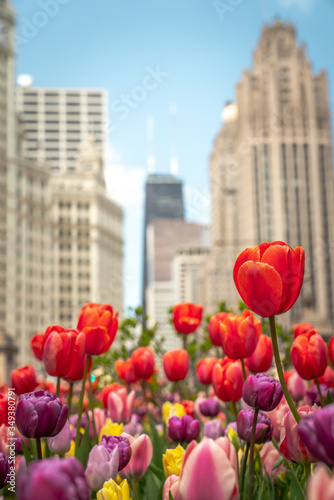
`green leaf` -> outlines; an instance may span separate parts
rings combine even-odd
[[[284,457],[280,457],[276,462],[272,468],[272,471],[279,467],[284,461],[285,460]]]
[[[145,500],[157,500],[159,494],[161,483],[159,479],[151,472],[149,471],[146,476],[145,495]]]
[[[170,491],[169,492],[169,500],[173,500],[173,497]]]
[[[330,391],[328,389],[327,393],[326,402],[327,405],[333,403],[334,401],[333,397]]]
[[[305,500],[305,498],[304,493],[298,480],[295,472],[292,468],[290,471],[291,481],[291,492],[290,499],[293,500]]]
[[[149,467],[149,469],[154,475],[160,479],[158,480],[164,481],[165,479],[164,471],[153,463],[151,463]]]
[[[84,434],[81,441],[80,445],[76,451],[75,455],[78,460],[86,467],[88,461],[89,449],[89,431],[90,425],[88,424],[87,423]],[[89,422],[89,419],[86,420]]]

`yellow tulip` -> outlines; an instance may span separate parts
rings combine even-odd
[[[173,474],[180,475],[182,465],[185,453],[185,449],[179,444],[175,449],[167,449],[165,455],[164,453],[162,458],[163,464],[164,471],[166,478]]]
[[[186,411],[183,405],[179,403],[173,404],[169,402],[165,402],[162,407],[162,414],[166,425],[167,425],[169,420],[172,416],[176,416],[181,417],[185,415],[186,415]]]
[[[114,423],[110,418],[107,418],[105,424],[102,428],[100,432],[99,439],[99,443],[101,440],[103,435],[109,436],[113,435],[117,436],[122,434],[123,430],[123,424]]]
[[[70,457],[74,457],[75,455],[75,441],[73,440],[71,440],[71,446],[69,451],[65,453],[65,457],[67,458]]]
[[[227,432],[227,436],[229,440],[234,446],[235,447],[237,452],[238,452],[241,446],[240,444],[240,440],[236,432],[233,428],[229,428]]]
[[[130,500],[130,493],[129,486],[125,478],[119,486],[118,486],[116,482],[112,479],[111,479],[103,484],[103,488],[97,492],[97,500]]]

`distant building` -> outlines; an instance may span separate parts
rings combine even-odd
[[[236,103],[228,105],[224,111],[224,123],[217,137],[210,163],[212,198],[212,251],[201,273],[203,296],[208,312],[214,312],[219,301],[227,300],[230,305],[236,305],[240,299],[233,283],[232,270],[236,257],[241,250],[265,241],[282,240],[294,247],[300,245],[304,247],[306,256],[306,268],[304,282],[300,297],[290,314],[281,317],[284,322],[310,321],[323,333],[331,332],[334,322],[334,258],[332,250],[334,243],[334,202],[330,116],[326,73],[314,74],[304,46],[298,46],[293,25],[275,21],[273,25],[264,27],[260,41],[255,51],[253,69],[245,70],[236,90]]]
[[[197,304],[202,303],[202,295],[200,289],[200,274],[202,266],[205,264],[210,251],[208,247],[200,245],[201,246],[191,246],[185,245],[178,248],[175,253],[172,264],[172,272],[174,287],[174,303],[178,303],[191,302]]]

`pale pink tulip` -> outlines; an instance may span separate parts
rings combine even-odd
[[[166,479],[163,487],[163,491],[162,500],[169,500],[169,494],[170,492],[174,500],[180,500],[179,489],[179,478],[176,474],[172,474]]]
[[[104,482],[110,479],[116,480],[119,464],[119,452],[117,447],[110,452],[102,445],[95,445],[90,452],[86,469],[85,474],[88,485],[91,490],[96,491],[100,490],[103,486]]]
[[[201,500],[205,499],[216,500],[231,500],[237,497],[237,492],[238,488],[237,481],[237,475],[223,448],[212,439],[208,438],[198,443],[192,441],[188,446],[185,454],[180,477],[179,484],[180,500]]]
[[[332,500],[334,497],[334,476],[329,476],[327,471],[323,465],[319,465],[316,469],[312,476],[309,478],[307,486],[307,500]]]
[[[71,434],[70,429],[69,422],[67,419],[63,428],[56,436],[47,438],[47,443],[49,448],[52,453],[63,454],[67,453],[71,447]]]
[[[126,478],[129,482],[133,480],[137,481],[144,475],[146,471],[149,466],[153,456],[153,448],[151,440],[147,434],[143,434],[137,437],[134,437],[126,433],[122,433],[122,436],[126,437],[130,442],[132,452],[130,461],[126,467],[119,473],[122,479]]]
[[[215,443],[219,445],[224,451],[231,464],[235,471],[238,478],[238,461],[237,456],[236,449],[229,439],[225,436],[226,437],[221,437],[216,440]]]
[[[286,459],[292,462],[302,463],[307,462],[316,462],[317,460],[306,447],[300,437],[298,431],[298,425],[290,409],[283,419],[281,428],[280,443],[279,451]],[[321,411],[321,409],[315,405],[311,407],[307,405],[298,409],[298,413],[302,419],[308,414],[317,411]]]
[[[289,391],[294,400],[297,401],[302,400],[305,396],[308,389],[308,385],[306,381],[300,377],[300,376],[295,370],[290,376],[288,380],[287,385]]]
[[[102,429],[106,422],[106,412],[104,409],[100,408],[94,408],[93,413],[94,411],[94,416],[97,436],[99,436]],[[94,431],[92,419],[92,412],[90,411],[88,412],[89,416],[89,419],[91,423],[90,426],[90,437],[94,439]]]
[[[123,387],[109,393],[108,400],[108,413],[110,417],[114,422],[123,423],[128,423],[130,420],[133,411],[135,392],[133,389],[128,395],[126,388]]]
[[[272,442],[266,442],[263,446],[260,452],[262,463],[262,468],[267,471],[268,474],[275,482],[280,472],[286,472],[286,469],[283,464],[278,467],[272,471],[272,469],[276,462],[280,459],[281,455],[280,454]]]

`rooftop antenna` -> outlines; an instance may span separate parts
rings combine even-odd
[[[154,154],[154,119],[151,115],[150,117],[147,117],[146,129],[147,135],[147,145],[148,149],[147,160],[147,169],[149,174],[151,174],[155,173],[155,168],[156,160]]]
[[[170,173],[173,175],[178,175],[179,171],[178,159],[177,155],[176,144],[176,123],[177,107],[175,102],[171,102],[169,106],[170,124]]]

